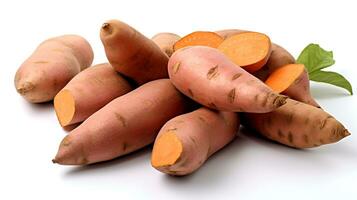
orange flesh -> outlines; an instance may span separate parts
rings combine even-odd
[[[304,65],[302,64],[288,64],[272,72],[272,73],[265,82],[265,84],[269,86],[273,91],[280,93],[284,91],[292,85],[296,79],[298,79],[303,72],[304,70]]]
[[[223,42],[223,38],[217,34],[213,32],[208,32],[198,31],[187,35],[186,36],[182,38],[174,44],[174,51],[179,50],[177,49],[183,48],[189,46],[206,46],[214,48],[216,48]]]
[[[178,159],[179,159],[183,150],[182,144],[181,142],[174,132],[167,132],[159,137],[157,141],[156,141],[153,149],[151,161],[153,167],[158,167],[169,166],[175,164]]]
[[[55,96],[54,101],[54,106],[56,113],[58,119],[61,125],[61,126],[65,126],[69,124],[73,118],[75,111],[75,101],[70,91],[66,90],[62,90]]]
[[[255,32],[244,32],[230,37],[225,40],[219,45],[218,49],[231,59],[234,63],[243,68],[253,65],[262,61],[269,56],[271,48],[271,42],[269,37],[264,34]],[[259,66],[259,68],[253,70],[256,71],[263,66]]]

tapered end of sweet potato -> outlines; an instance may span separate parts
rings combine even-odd
[[[67,135],[62,141],[59,147],[59,149],[55,157],[52,161],[54,163],[62,165],[84,165],[89,163],[89,162],[85,156],[83,150],[82,145],[72,141],[71,136]]]
[[[347,129],[345,130],[343,136],[344,134],[344,137],[350,136],[351,134]]]
[[[101,29],[101,31],[105,34],[111,34],[113,30],[113,29],[112,25],[108,22],[109,23],[103,23]]]
[[[15,80],[14,80],[16,91],[28,101],[32,103],[39,103],[44,101],[40,101],[39,98],[34,98],[38,96],[37,95],[35,92],[36,88],[36,83],[30,79],[30,81],[26,76],[25,78],[20,75],[22,73],[17,72],[15,76]]]
[[[182,143],[181,142],[174,132],[167,132],[160,136],[155,143],[152,154],[151,162],[153,167],[158,168],[160,168],[170,166],[176,163],[179,159],[182,153],[183,149]]]
[[[110,20],[102,24],[100,32],[100,34],[102,41],[106,38],[116,38],[123,39],[122,36],[129,37],[127,36],[131,36],[137,32],[132,28],[132,27],[125,23],[118,20]]]
[[[17,85],[16,84],[16,88],[17,92],[23,96],[24,96],[33,89],[35,88],[34,84],[33,84],[30,82],[24,82],[26,83],[21,83]]]
[[[75,100],[73,96],[69,90],[63,89],[65,90],[62,90],[55,96],[54,101],[54,106],[57,117],[62,127],[72,124],[72,120],[74,116],[75,112]]]

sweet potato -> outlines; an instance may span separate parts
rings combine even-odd
[[[286,90],[301,76],[305,69],[305,68],[303,64],[289,64],[284,66],[283,66],[272,72],[268,78],[265,82],[272,90],[278,93],[280,93]]]
[[[153,142],[160,129],[167,121],[176,116],[184,113],[190,109],[189,100],[176,90],[167,78],[147,83],[132,91],[112,101],[87,119],[78,127],[71,132],[62,140],[57,154],[53,162],[65,165],[83,165],[112,159],[139,149]]]
[[[260,80],[265,81],[270,74],[274,71],[281,67],[289,64],[293,64],[296,62],[294,57],[285,49],[282,47],[278,45],[273,43],[272,46],[272,52],[265,66],[258,71],[253,74],[260,79]]]
[[[178,116],[167,122],[160,131],[155,141],[152,154],[151,162],[153,167],[162,172],[173,175],[186,175],[191,173],[198,169],[210,156],[233,140],[239,128],[239,123],[238,114],[231,112],[216,111],[206,108],[201,108],[190,113]]]
[[[249,31],[238,29],[225,29],[223,30],[215,31],[215,33],[216,33],[222,37],[222,38],[226,39],[234,35],[245,32],[251,32]]]
[[[266,35],[261,33],[253,32],[244,32],[232,36],[224,40],[217,48],[222,52],[228,57],[237,65],[252,73],[253,72],[257,71],[265,65],[270,55],[271,51],[271,43],[270,38]]]
[[[93,52],[89,43],[83,38],[77,35],[65,35],[57,37],[51,38],[41,43],[27,60],[25,60],[16,73],[14,82],[17,92],[23,96],[28,102],[37,103],[46,102],[52,100],[57,93],[78,73],[82,70],[90,66],[93,60]]]
[[[323,110],[307,104],[290,99],[288,99],[286,104],[269,113],[241,113],[242,124],[255,130],[262,135],[272,140],[285,145],[297,148],[309,148],[336,142],[349,135],[350,134],[344,126],[329,114],[324,111]]]
[[[95,66],[87,68],[87,69],[81,72],[70,81],[54,98],[54,107],[61,126],[65,126],[84,121],[88,117],[114,99],[132,90],[132,86],[108,64],[100,64]]]
[[[221,37],[217,34],[213,32],[203,31],[196,31],[185,36],[178,41],[174,44],[174,51],[176,51],[179,49],[190,46],[206,46],[214,48],[216,48],[223,42],[223,38]]]
[[[309,85],[309,81],[308,74],[303,64],[288,64],[277,69],[270,74],[265,83],[276,92],[284,94],[288,96],[293,99],[312,105],[316,107],[320,108],[319,104],[313,99],[310,93]]]
[[[177,50],[171,57],[169,61],[168,68],[170,78],[174,85],[183,93],[201,104],[214,109],[236,112],[244,111],[247,112],[259,112],[257,113],[269,112],[284,104],[287,97],[278,94],[274,92],[261,81],[233,63],[224,55],[216,49],[208,47],[197,46]]]
[[[280,71],[280,68],[284,68],[286,66],[292,66],[288,64],[294,64],[295,60],[293,56],[285,49],[277,44],[273,44],[273,49],[270,57],[267,63],[264,67],[254,74],[258,78],[263,81],[267,81],[268,77],[272,75],[275,71]],[[315,101],[311,94],[310,89],[310,83],[308,73],[305,68],[300,75],[295,81],[288,85],[285,82],[284,84],[289,87],[282,93],[293,99],[312,105],[316,107],[320,108],[319,104]],[[286,72],[280,75],[290,76],[290,71],[284,70]],[[275,78],[277,81],[279,78]]]
[[[147,82],[154,80],[168,77],[167,68],[168,56],[151,40],[146,37],[130,26],[118,20],[112,20],[103,24],[100,33],[101,40],[104,46],[106,55],[110,63],[117,71],[135,81],[139,86]]]
[[[162,51],[169,57],[173,54],[174,50],[174,48],[173,47],[176,42],[182,38],[178,35],[173,33],[169,33],[165,32],[166,33],[159,33],[152,37],[151,39],[155,44],[159,46]]]

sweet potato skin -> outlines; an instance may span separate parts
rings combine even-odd
[[[237,114],[232,112],[216,111],[203,107],[192,112],[178,116],[170,120],[163,126],[158,135],[156,141],[163,135],[169,132],[176,134],[183,146],[183,151],[176,163],[172,165],[160,166],[152,166],[164,173],[172,175],[187,175],[198,169],[207,159],[234,139],[239,129],[239,119]],[[155,142],[153,149],[153,154],[155,153],[156,147]]]
[[[167,68],[168,56],[164,53],[161,50],[155,43],[130,26],[118,20],[110,20],[103,24],[100,34],[100,37],[104,47],[106,55],[111,65],[119,72],[135,81],[139,86],[147,82],[154,80],[168,77]]]
[[[37,103],[46,102],[52,100],[57,93],[78,73],[82,70],[90,66],[93,60],[93,52],[91,47],[85,39],[77,35],[63,35],[46,40],[39,45],[29,58],[26,59],[19,68],[16,73],[14,82],[17,92],[23,96],[28,102]]]
[[[177,91],[168,79],[161,79],[147,83],[127,94],[117,98],[92,115],[79,126],[67,135],[60,144],[59,150],[53,162],[65,165],[81,165],[99,162],[109,160],[129,153],[139,149],[153,142],[159,130],[167,121],[176,116],[185,113],[190,109],[189,100]]]
[[[261,80],[265,81],[272,72],[286,65],[296,63],[295,58],[284,48],[274,43],[272,47],[272,52],[265,66],[257,72],[253,74]],[[320,106],[312,96],[310,90],[310,83],[308,73],[306,69],[304,71],[298,79],[286,90],[283,93],[291,98],[311,105],[320,108]]]
[[[169,61],[168,68],[170,79],[175,86],[183,93],[201,104],[214,109],[220,110],[237,112],[241,111],[250,112],[269,112],[284,104],[286,97],[279,95],[274,92],[258,79],[233,63],[224,55],[216,49],[202,46],[196,46],[179,50],[173,54]]]
[[[176,42],[182,38],[178,35],[173,33],[166,32],[162,32],[164,33],[159,33],[153,36],[151,39],[156,45],[158,45],[161,50],[162,51],[169,57],[173,54],[174,50],[174,48],[173,47]]]
[[[113,69],[111,65],[107,63],[102,63],[88,68],[81,72],[70,81],[61,91],[67,90],[72,95],[75,102],[75,111],[72,120],[68,123],[60,125],[65,126],[83,121],[104,106],[112,100],[129,92],[133,89],[133,88],[125,78],[119,74]],[[55,111],[58,112],[57,102],[58,100],[58,94],[54,99],[54,103]]]
[[[338,141],[350,134],[344,126],[329,114],[324,111],[323,110],[307,104],[290,99],[288,99],[286,104],[269,113],[241,113],[242,124],[255,130],[262,135],[272,140],[285,145],[296,148],[307,148],[316,147],[321,145],[333,143]]]
[[[310,90],[310,85],[309,76],[307,70],[305,69],[304,71],[296,81],[285,90],[282,94],[284,94],[295,100],[306,103],[310,105],[314,106],[318,108],[322,108],[312,96]]]

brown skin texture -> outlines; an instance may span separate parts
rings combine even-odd
[[[230,37],[224,40],[217,48],[233,61],[234,63],[243,68],[250,73],[255,72],[262,68],[266,63],[271,53],[271,43],[270,38],[266,35],[261,33],[255,32],[243,32]]]
[[[190,101],[177,91],[168,79],[161,79],[147,83],[127,94],[117,98],[92,115],[79,126],[67,135],[60,144],[58,152],[53,162],[64,165],[81,165],[94,163],[109,160],[129,153],[139,149],[153,142],[160,129],[167,121],[176,116],[189,111],[190,107]]]
[[[206,46],[214,48],[216,48],[222,43],[224,39],[220,36],[217,34],[213,32],[203,31],[195,31],[197,32],[193,32],[185,36],[178,41],[174,44],[174,51],[176,51],[179,49],[190,46]]]
[[[209,108],[226,111],[237,112],[256,112],[260,113],[269,112],[284,104],[287,97],[278,94],[274,92],[261,81],[233,63],[224,55],[216,49],[208,47],[197,46],[177,50],[172,56],[169,61],[168,68],[170,79],[177,89],[197,102]]]
[[[267,63],[264,67],[254,74],[257,77],[262,81],[266,81],[269,76],[275,71],[282,67],[287,65],[296,63],[294,57],[285,49],[277,44],[273,44],[273,49],[269,59]],[[316,107],[321,108],[320,106],[312,96],[310,90],[310,83],[308,73],[306,68],[297,80],[287,89],[282,93],[288,96],[293,99],[309,104]]]
[[[135,81],[139,86],[147,82],[154,80],[168,77],[167,68],[168,56],[152,41],[130,26],[118,20],[110,20],[102,25],[100,33],[100,37],[105,49],[106,55],[110,63],[117,71]]]
[[[93,60],[93,52],[91,47],[85,39],[77,35],[62,35],[64,36],[55,37],[47,40],[41,43],[32,54],[19,68],[16,73],[14,82],[17,92],[23,96],[28,101],[32,103],[39,103],[53,100],[54,96],[77,74],[82,70],[90,66]]]
[[[350,134],[346,128],[338,121],[329,114],[324,111],[323,110],[307,104],[290,99],[288,99],[286,104],[272,112],[263,114],[251,113],[241,113],[242,124],[247,127],[252,128],[262,135],[274,141],[291,147],[300,148],[309,148],[337,142]]]
[[[151,162],[153,167],[164,173],[172,175],[187,175],[197,170],[207,159],[234,139],[239,128],[239,122],[238,115],[232,112],[216,111],[203,107],[190,113],[178,116],[172,119],[165,124],[160,131],[155,141],[152,154]]]
[[[318,108],[322,108],[321,107],[312,96],[310,90],[310,84],[308,73],[306,69],[304,69],[303,73],[284,91],[281,93],[284,94],[295,100],[297,100],[308,104],[314,106]]]
[[[162,51],[169,57],[173,54],[174,50],[174,48],[173,47],[176,42],[182,38],[178,35],[173,33],[163,32],[165,33],[159,33],[152,37],[151,40],[157,45],[158,45],[161,50]]]
[[[61,126],[66,126],[83,121],[88,118],[88,117],[114,99],[127,93],[133,89],[131,85],[119,74],[112,68],[110,64],[104,63],[106,64],[100,64],[86,69],[73,78],[54,98],[54,107]]]

